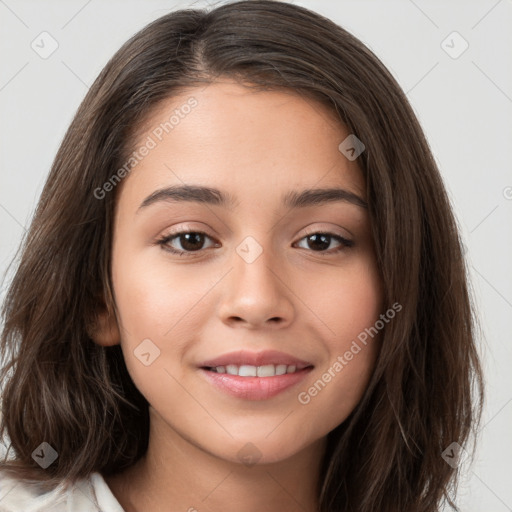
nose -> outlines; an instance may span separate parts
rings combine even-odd
[[[263,328],[283,328],[291,323],[295,314],[293,298],[294,294],[291,288],[290,280],[283,268],[269,250],[264,250],[254,259],[255,253],[246,258],[246,254],[241,250],[233,255],[232,262],[232,269],[223,281],[223,286],[219,308],[219,314],[223,322],[232,327],[238,326],[252,329]],[[249,250],[249,254],[257,249],[254,245]]]

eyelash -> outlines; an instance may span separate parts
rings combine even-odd
[[[194,254],[199,253],[204,249],[200,249],[197,251],[185,251],[177,250],[168,245],[170,241],[185,234],[197,234],[204,235],[208,238],[213,239],[207,233],[196,230],[187,230],[169,234],[162,237],[155,242],[163,249],[179,256],[184,256],[193,257]],[[322,256],[327,256],[336,254],[353,246],[354,242],[334,233],[319,231],[313,231],[305,234],[299,241],[299,242],[306,238],[313,235],[325,235],[341,243],[341,245],[333,250],[325,251],[311,251],[319,254]]]

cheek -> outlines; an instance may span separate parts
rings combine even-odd
[[[151,337],[164,340],[173,336],[177,326],[188,321],[187,315],[200,298],[208,290],[208,282],[201,283],[196,280],[192,283],[188,274],[177,269],[171,272],[168,266],[150,259],[118,256],[117,260],[114,253],[115,264],[113,274],[113,283],[116,294],[116,302],[123,326],[128,333],[130,338]]]
[[[174,396],[180,396],[180,389],[169,374],[181,380],[183,355],[186,351],[186,344],[197,323],[194,314],[194,306],[207,291],[209,282],[190,281],[190,276],[177,270],[171,272],[168,266],[139,256],[129,255],[129,251],[114,252],[112,278],[121,331],[121,345],[128,372],[137,387],[150,403],[165,403],[169,398],[168,394],[172,389]]]
[[[303,414],[302,427],[319,432],[323,436],[345,421],[347,417],[351,414],[361,400],[373,372],[378,340],[374,339],[372,347],[362,348],[360,352],[355,354],[350,361],[341,354],[339,360],[335,359],[332,363],[323,368],[318,377],[308,388],[300,389],[298,397],[299,407],[303,408]]]
[[[317,305],[321,317],[329,327],[332,334],[329,338],[331,346],[341,349],[368,327],[374,324],[382,312],[383,302],[382,283],[373,259],[361,259],[360,264],[352,266],[349,271],[339,273],[338,277],[329,281],[327,286],[318,291],[312,299],[312,303]]]
[[[312,412],[317,410],[332,428],[342,422],[352,411],[359,402],[371,377],[380,348],[381,332],[375,326],[382,313],[382,289],[380,277],[372,260],[356,268],[328,290],[331,301],[324,301],[325,307],[321,310],[323,319],[332,333],[325,340],[329,356],[327,360],[317,373],[317,378],[308,389],[302,389],[303,394],[298,401]]]

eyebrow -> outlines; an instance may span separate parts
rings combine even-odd
[[[158,202],[193,202],[212,205],[232,209],[236,207],[239,203],[233,195],[223,192],[218,189],[205,186],[191,185],[178,185],[163,188],[155,191],[143,200],[138,209],[137,213],[142,209]],[[320,205],[333,202],[346,202],[367,209],[368,205],[366,201],[356,194],[345,189],[341,188],[318,188],[316,189],[308,189],[301,191],[290,191],[282,196],[282,203],[287,208],[294,209]]]

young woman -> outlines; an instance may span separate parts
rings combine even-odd
[[[258,0],[236,2],[208,11],[182,10],[160,17],[129,40],[108,63],[84,99],[57,154],[24,245],[20,263],[5,300],[1,349],[8,363],[3,370],[2,430],[15,454],[1,462],[0,510],[209,511],[433,512],[451,501],[465,448],[480,419],[484,385],[475,340],[475,320],[457,226],[438,170],[417,120],[403,92],[376,56],[348,32],[312,11],[286,3]]]

